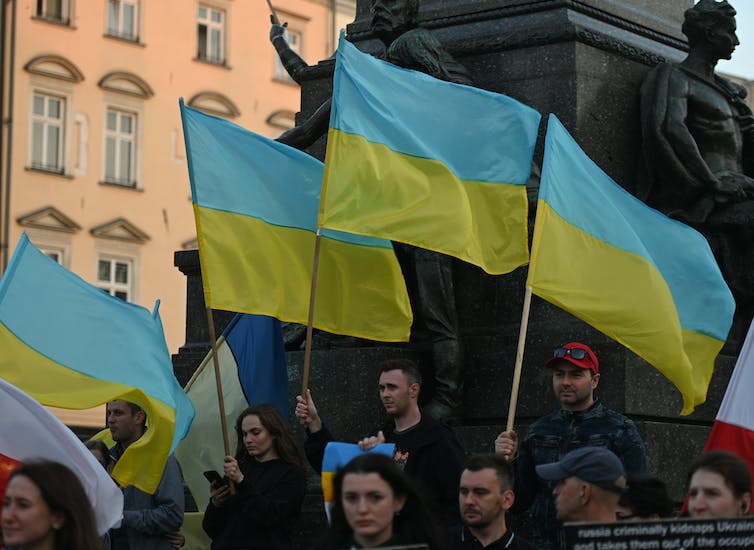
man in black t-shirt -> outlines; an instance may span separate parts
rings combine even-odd
[[[417,366],[411,360],[399,359],[382,362],[380,366],[379,389],[381,399],[386,411],[392,418],[376,435],[364,438],[357,443],[366,450],[385,442],[396,444],[394,459],[414,481],[438,520],[445,526],[459,526],[457,495],[458,482],[464,459],[464,453],[452,430],[429,416],[421,413],[418,404],[421,376]],[[324,425],[312,400],[311,393],[307,391],[307,399],[297,395],[296,417],[307,427],[307,437],[304,447],[309,463],[320,473],[326,444],[335,439]]]
[[[510,462],[501,457],[490,454],[488,455],[476,455],[470,458],[461,474],[458,497],[460,512],[464,526],[460,533],[460,540],[456,538],[454,548],[461,550],[485,549],[490,550],[504,549],[515,550],[535,550],[535,546],[510,530],[506,524],[506,514],[513,504],[515,499],[513,488],[513,467]]]

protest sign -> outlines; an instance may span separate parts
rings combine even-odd
[[[686,550],[710,548],[754,548],[754,518],[747,516],[737,518],[681,519],[641,522],[591,523],[571,523],[565,525],[566,545],[567,550]]]

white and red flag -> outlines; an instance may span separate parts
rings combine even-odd
[[[0,493],[4,493],[5,483],[16,465],[28,460],[42,459],[60,462],[72,470],[79,478],[93,508],[98,532],[103,535],[109,529],[120,524],[122,518],[123,496],[121,491],[102,466],[73,432],[35,400],[14,386],[0,378],[0,484]]]
[[[751,395],[754,391],[754,323],[752,323],[734,369],[707,443],[705,452],[713,450],[726,450],[734,453],[746,461],[754,478],[754,399]]]

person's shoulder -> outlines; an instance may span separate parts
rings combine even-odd
[[[616,420],[616,421],[634,423],[627,416],[620,412],[614,409],[608,407],[601,403],[598,403],[599,409],[599,414],[606,417]]]
[[[447,438],[454,439],[456,438],[455,433],[449,425],[426,414],[422,414],[421,420],[417,426],[418,430],[437,437],[438,438]]]
[[[177,476],[182,477],[182,470],[180,464],[174,455],[168,455],[163,473],[163,477],[170,476]]]
[[[179,468],[179,463],[177,459],[174,454],[171,454],[167,456],[166,464],[174,465]]]
[[[599,414],[599,418],[605,420],[611,424],[626,429],[633,430],[637,429],[634,422],[627,416],[615,410],[602,405]]]
[[[269,460],[261,461],[250,459],[244,462],[243,465],[250,469],[274,471],[283,471],[296,469],[295,465],[288,462],[283,459],[278,457]]]
[[[298,477],[305,478],[305,473],[304,469],[300,466],[294,463],[288,462],[280,458],[273,460],[273,468],[287,475],[292,475]]]
[[[529,541],[519,536],[515,532],[510,543],[510,545],[506,547],[510,549],[525,550],[536,550],[536,546]]]
[[[410,431],[405,432],[407,437],[411,439],[415,448],[442,445],[460,446],[457,439],[454,431],[444,423],[435,419],[427,414],[422,414],[421,419]]]
[[[562,423],[563,419],[562,411],[558,409],[550,413],[535,420],[529,427],[527,432],[527,436],[538,431],[553,425]]]

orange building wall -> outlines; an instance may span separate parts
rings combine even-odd
[[[185,278],[173,265],[173,252],[196,238],[178,105],[180,96],[187,102],[202,91],[223,94],[241,113],[230,120],[272,138],[283,130],[266,122],[273,112],[295,113],[299,109],[300,89],[296,84],[274,78],[276,55],[268,37],[270,24],[267,3],[262,0],[141,0],[139,43],[106,36],[107,0],[71,0],[72,17],[70,25],[57,24],[35,17],[36,0],[17,0],[13,80],[12,130],[5,124],[4,144],[12,138],[8,259],[25,228],[34,242],[59,240],[69,247],[67,267],[88,281],[95,282],[98,253],[129,256],[135,260],[133,301],[151,309],[158,298],[170,353],[175,353],[185,340]],[[38,90],[68,90],[65,176],[30,169],[31,92]],[[302,56],[311,64],[332,55],[333,21],[352,21],[355,2],[338,1],[339,11],[333,19],[330,0],[278,0],[273,3],[290,28],[303,33]],[[110,104],[137,112],[137,190],[104,184],[104,130],[106,106]],[[226,62],[223,66],[197,60],[197,8],[200,3],[226,12]],[[84,75],[81,82],[68,82],[34,74],[23,67],[39,55],[59,55]],[[133,74],[148,85],[154,95],[143,98],[102,89],[99,80],[116,70]],[[67,233],[20,223],[18,219],[45,207],[53,207],[79,227]],[[122,232],[100,237],[92,235],[91,230],[120,217],[149,237],[143,243]],[[8,103],[11,81],[6,71],[5,118],[9,118]],[[6,49],[9,39],[11,4],[6,2]],[[3,193],[8,182],[3,168]],[[5,208],[4,194],[0,211]]]

